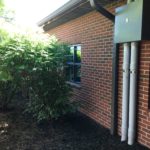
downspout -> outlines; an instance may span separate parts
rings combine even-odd
[[[117,111],[118,107],[118,99],[117,101],[118,97],[118,67],[119,51],[119,44],[115,44],[114,42],[112,53],[112,95],[111,112],[111,133],[112,135],[116,135],[117,133],[117,121],[118,109]],[[99,12],[104,16],[110,20],[114,23],[115,21],[115,16],[105,9],[100,5],[97,2],[96,4],[96,0],[90,0],[90,2],[91,6]]]
[[[111,129],[110,131],[112,135],[116,135],[117,134],[117,130],[118,118],[117,120],[118,112],[118,68],[119,52],[119,44],[114,44],[114,46],[112,52],[112,95],[111,110]]]

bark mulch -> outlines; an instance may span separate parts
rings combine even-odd
[[[62,119],[55,121],[48,122],[44,122],[40,124],[35,123],[35,121],[29,117],[24,115],[18,111],[10,111],[4,113],[0,112],[0,150],[148,150],[148,149],[136,143],[134,146],[129,146],[125,143],[120,143],[120,137],[111,137],[109,130],[104,128],[92,121],[88,118],[78,113],[73,115],[67,116]]]

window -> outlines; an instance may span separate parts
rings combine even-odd
[[[67,60],[66,73],[67,81],[73,82],[76,83],[80,83],[81,79],[81,45],[71,45],[69,51],[67,56],[66,54]]]

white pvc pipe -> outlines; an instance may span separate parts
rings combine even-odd
[[[125,141],[127,140],[128,126],[128,109],[129,93],[129,76],[130,60],[130,45],[129,43],[125,43],[124,46],[124,50],[123,65],[123,80],[122,95],[122,118],[121,133],[121,141]]]
[[[128,143],[129,145],[133,145],[135,140],[136,132],[136,108],[137,104],[136,106],[137,100],[137,74],[138,58],[138,42],[132,42],[131,45],[131,55],[130,72],[130,88],[129,109],[129,120],[128,137]]]

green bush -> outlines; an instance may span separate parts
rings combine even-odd
[[[27,111],[28,111],[34,115],[38,120],[39,121],[49,118],[56,118],[56,119],[62,115],[63,115],[73,110],[72,104],[71,104],[68,99],[70,92],[69,94],[70,88],[65,83],[64,77],[63,77],[62,73],[59,73],[55,70],[51,71],[53,72],[45,72],[38,76],[41,77],[38,83],[35,82],[37,81],[36,76],[32,83],[33,86],[29,89],[29,94],[30,100],[28,104]]]
[[[6,110],[8,109],[8,105],[11,104],[13,98],[16,92],[16,85],[11,81],[12,79],[10,74],[5,69],[4,71],[1,64],[0,66],[0,109],[5,110]],[[9,39],[8,37],[8,33],[4,30],[0,29],[0,47],[4,47],[2,45],[4,44],[5,46],[5,42]],[[2,55],[1,56],[2,58]],[[1,63],[2,65],[2,62]]]
[[[1,42],[0,47],[0,80],[11,80],[12,83],[17,86],[17,91],[26,91],[29,98],[27,102],[26,112],[32,113],[35,118],[39,121],[43,120],[47,120],[53,118],[57,118],[65,114],[74,110],[73,104],[69,100],[71,89],[65,82],[64,69],[65,57],[67,46],[58,42],[57,40],[43,40],[37,40],[30,38],[27,36],[15,35],[6,39],[5,42]]]
[[[8,105],[9,107],[10,105],[11,104],[13,99],[15,95],[17,90],[16,88],[17,88],[15,84],[10,81],[0,81],[0,109],[4,111],[8,109]]]

